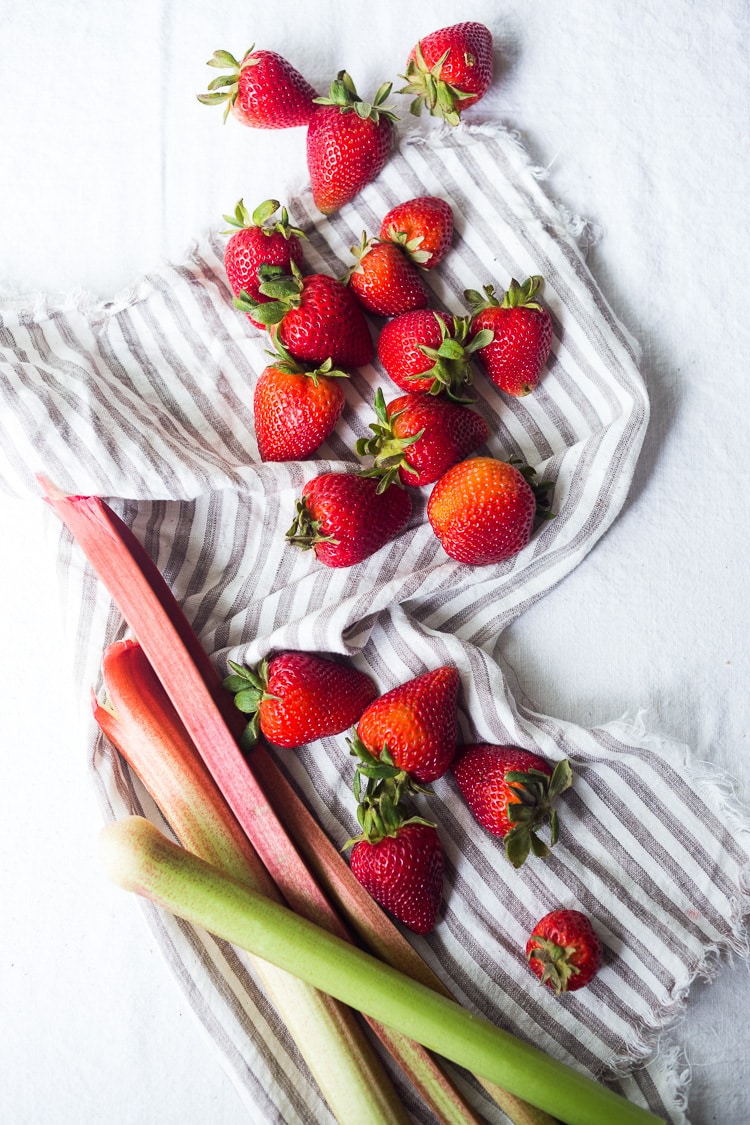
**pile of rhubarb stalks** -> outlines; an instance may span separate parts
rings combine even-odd
[[[249,952],[255,970],[340,1125],[386,1125],[410,1120],[363,1027],[363,1019],[441,1123],[463,1125],[481,1121],[444,1068],[444,1059],[469,1071],[515,1125],[637,1125],[661,1119],[460,1006],[357,878],[283,775],[260,737],[249,754],[240,747],[247,723],[161,574],[130,530],[101,498],[67,495],[40,477],[46,499],[73,536],[129,626],[133,636],[108,648],[103,660],[105,699],[91,698],[97,722],[151,794],[178,843],[171,842],[144,818],[132,817],[103,829],[102,854],[107,873],[120,885]],[[391,86],[380,88],[371,105],[358,101],[346,72],[341,72],[328,99],[321,99],[281,56],[251,49],[240,62],[218,51],[211,65],[230,66],[231,74],[214,80],[203,102],[222,102],[246,125],[269,128],[307,124],[311,182],[320,211],[330,213],[356,194],[383,166],[390,146],[378,138],[389,132],[393,115],[383,106]],[[491,80],[491,34],[479,24],[462,24],[425,37],[410,54],[405,75],[414,113],[423,107],[451,124],[486,91]],[[367,171],[355,181],[341,168],[331,181],[322,182],[318,148],[343,116],[370,132]],[[255,312],[274,294],[266,292],[244,312]],[[255,81],[256,106],[245,95],[250,75]],[[268,101],[275,82],[283,96]],[[452,70],[461,58],[465,74]],[[468,45],[458,51],[459,33]]]

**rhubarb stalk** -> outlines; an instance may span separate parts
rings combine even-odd
[[[104,654],[103,671],[107,701],[103,704],[93,697],[94,714],[99,726],[137,774],[182,844],[195,854],[262,893],[277,899],[278,892],[200,759],[181,722],[136,640],[126,640],[111,645]],[[349,1088],[340,1077],[354,1079],[356,1095],[361,1089],[349,1046],[359,1037],[359,1067],[375,1108],[381,1102],[391,1103],[392,1086],[363,1042],[359,1028],[350,1028],[351,1018],[345,1019],[346,1029],[339,1068],[330,1067],[327,1060],[336,1056],[336,1025],[328,998],[303,996],[304,1006],[299,1002],[299,991],[314,991],[275,969],[273,979],[258,969],[269,996],[289,1028],[335,1115]],[[479,1125],[479,1119],[424,1049],[397,1032],[369,1020],[375,1032],[444,1125]],[[319,1035],[313,1022],[316,1015],[323,1021],[324,1033]],[[339,936],[349,936],[341,925]]]
[[[185,848],[256,892],[278,899],[278,892],[205,768],[138,643],[128,640],[111,645],[104,655],[103,672],[107,698],[104,706],[94,699],[94,715],[100,727],[133,768]],[[267,995],[287,1027],[337,1122],[358,1125],[364,1121],[385,1125],[409,1120],[391,1083],[351,1010],[304,982],[264,960],[252,956],[253,965]]]
[[[167,910],[280,967],[368,1015],[391,1026],[456,1063],[486,1077],[548,1112],[553,1112],[568,1125],[665,1125],[662,1119],[490,1023],[280,905],[256,893],[167,840],[150,822],[138,816],[107,826],[102,833],[102,858],[109,876],[120,886],[149,898]]]
[[[282,828],[278,808],[293,821],[307,821],[315,831],[312,842],[296,836],[298,849],[304,849],[310,865],[318,861],[316,844],[326,845],[322,862],[329,886],[339,892],[335,903],[353,928],[361,917],[368,918],[363,928],[372,947],[394,951],[394,958],[405,954],[405,938],[353,877],[347,863],[331,845],[298,796],[289,786],[278,800],[260,786],[251,766],[242,758],[237,743],[244,724],[211,661],[156,565],[124,522],[100,498],[66,495],[44,478],[39,478],[47,499],[79,545],[137,637],[209,771],[288,904],[308,918],[341,933],[341,921]],[[447,1122],[476,1120],[425,1051],[417,1072],[409,1068],[415,1047],[405,1047],[399,1061],[433,1109]],[[515,1125],[552,1125],[552,1118],[480,1078]],[[427,973],[428,967],[412,952]]]

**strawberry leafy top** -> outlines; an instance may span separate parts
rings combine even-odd
[[[550,848],[556,843],[559,833],[558,814],[552,806],[557,796],[572,785],[572,771],[568,759],[563,759],[557,762],[551,777],[545,773],[532,767],[525,771],[508,771],[504,778],[517,795],[517,801],[508,805],[507,813],[508,819],[513,826],[505,837],[505,853],[515,868],[521,867],[532,851],[538,857],[543,858],[550,854]],[[550,822],[550,846],[546,845],[536,831],[546,819]]]
[[[286,207],[281,207],[281,215],[273,224],[268,221],[275,215],[281,205],[279,201],[271,199],[264,201],[255,208],[252,213],[248,212],[243,200],[240,198],[232,215],[223,214],[224,220],[230,225],[230,229],[221,233],[230,234],[240,230],[258,228],[265,234],[269,236],[274,233],[279,233],[286,241],[292,236],[306,239],[307,235],[299,228],[290,225],[288,213]]]
[[[377,125],[382,118],[392,122],[399,120],[392,107],[384,104],[392,89],[392,82],[385,83],[380,86],[371,103],[360,98],[353,81],[346,70],[340,70],[331,84],[328,96],[314,98],[316,104],[338,106],[342,113],[351,111],[364,120],[370,119]]]
[[[450,48],[445,51],[432,68],[428,67],[421,48],[421,43],[417,43],[415,50],[415,57],[409,60],[404,78],[407,83],[398,93],[415,95],[409,109],[412,115],[420,116],[425,105],[432,116],[439,116],[451,125],[458,125],[460,121],[459,101],[472,97],[471,92],[462,90],[444,80],[441,76],[442,69],[450,53]]]
[[[375,394],[374,403],[376,421],[368,426],[373,432],[372,438],[359,438],[356,443],[356,452],[361,456],[371,456],[375,459],[372,468],[360,471],[362,476],[381,477],[377,491],[382,492],[393,483],[401,485],[400,468],[418,477],[419,473],[408,461],[407,450],[424,435],[424,427],[410,436],[398,437],[394,429],[395,420],[405,411],[397,411],[389,417],[382,389],[378,387]]]
[[[240,72],[246,67],[254,65],[258,61],[252,57],[254,49],[254,43],[239,61],[229,52],[224,50],[217,50],[206,64],[212,67],[220,69],[228,69],[229,73],[218,76],[211,81],[208,86],[208,93],[197,95],[198,100],[203,104],[214,105],[226,102],[223,118],[225,122],[238,96]]]
[[[383,747],[378,758],[370,752],[356,733],[349,741],[351,755],[358,759],[353,782],[354,795],[358,802],[357,817],[362,830],[360,834],[349,839],[343,846],[344,850],[363,840],[375,845],[387,837],[395,837],[403,826],[414,824],[435,827],[434,823],[416,815],[410,815],[403,802],[404,797],[411,794],[431,794],[431,790],[415,781],[410,774],[395,765],[387,747]]]
[[[474,315],[488,308],[526,308],[542,311],[543,307],[538,299],[545,281],[541,275],[532,275],[521,285],[514,277],[500,300],[495,295],[494,286],[488,284],[483,287],[484,297],[478,291],[469,289],[464,291],[464,296]]]

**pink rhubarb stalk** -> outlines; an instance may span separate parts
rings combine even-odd
[[[100,498],[68,495],[40,476],[46,499],[73,536],[139,641],[155,673],[175,707],[205,765],[289,907],[339,936],[347,936],[344,926],[297,849],[304,850],[309,863],[324,882],[347,923],[366,937],[367,945],[396,966],[408,957],[418,977],[425,972],[445,995],[446,989],[353,876],[346,861],[332,846],[295,792],[286,784],[278,798],[261,786],[251,763],[245,761],[237,743],[245,722],[222,685],[222,680],[156,565],[124,522]],[[445,1122],[477,1120],[430,1056],[411,1044],[420,1073],[411,1075],[421,1093]],[[553,1118],[485,1079],[479,1080],[515,1125],[556,1125]],[[295,834],[296,848],[283,828],[279,808],[290,823],[303,822],[312,830],[309,840]],[[408,1071],[406,1044],[399,1063]]]

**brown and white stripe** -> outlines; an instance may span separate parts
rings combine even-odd
[[[574,763],[576,785],[562,800],[563,835],[551,859],[513,870],[496,840],[478,829],[449,778],[436,783],[429,810],[440,826],[448,861],[444,912],[434,935],[412,940],[464,1002],[677,1122],[684,1120],[673,1059],[653,1055],[655,1038],[673,1017],[689,983],[723,949],[737,948],[747,839],[727,827],[719,791],[696,772],[685,753],[630,730],[583,730],[518,706],[489,648],[503,628],[575,568],[615,518],[627,493],[648,420],[648,399],[637,369],[637,348],[601,296],[568,229],[512,136],[496,128],[459,129],[405,139],[378,180],[335,217],[321,218],[307,193],[289,204],[291,215],[308,230],[307,266],[341,275],[363,230],[376,234],[383,213],[398,201],[421,194],[438,194],[454,206],[457,233],[451,254],[430,279],[438,306],[464,313],[463,290],[541,272],[556,331],[549,371],[535,395],[510,402],[477,377],[477,405],[491,425],[490,453],[523,456],[553,483],[556,514],[518,556],[500,565],[473,570],[447,559],[426,523],[422,496],[403,536],[355,569],[327,572],[311,555],[286,546],[284,536],[303,482],[325,469],[354,469],[354,441],[368,431],[375,385],[386,378],[376,365],[355,373],[346,387],[347,405],[336,433],[312,462],[276,465],[259,462],[251,408],[254,380],[265,364],[266,338],[232,307],[216,234],[201,242],[183,263],[157,270],[114,301],[13,302],[0,309],[0,478],[10,492],[34,497],[38,470],[69,491],[105,496],[133,528],[168,580],[215,661],[249,660],[285,647],[349,654],[385,690],[433,666],[455,663],[462,675],[462,731],[465,738],[513,742]],[[253,1121],[318,1125],[331,1117],[241,954],[145,905],[147,921],[192,1006],[232,1074]],[[590,913],[606,946],[606,966],[592,986],[564,1004],[539,987],[523,962],[526,934],[538,917],[559,903]],[[123,622],[64,531],[57,533],[61,588],[85,714],[89,685],[98,681],[101,650],[123,632]],[[337,845],[352,832],[351,758],[342,738],[326,740],[276,758]],[[90,762],[106,819],[141,810],[158,820],[157,810],[89,720]],[[490,1123],[504,1119],[474,1082],[456,1078]],[[404,1090],[415,1121],[432,1117]]]

